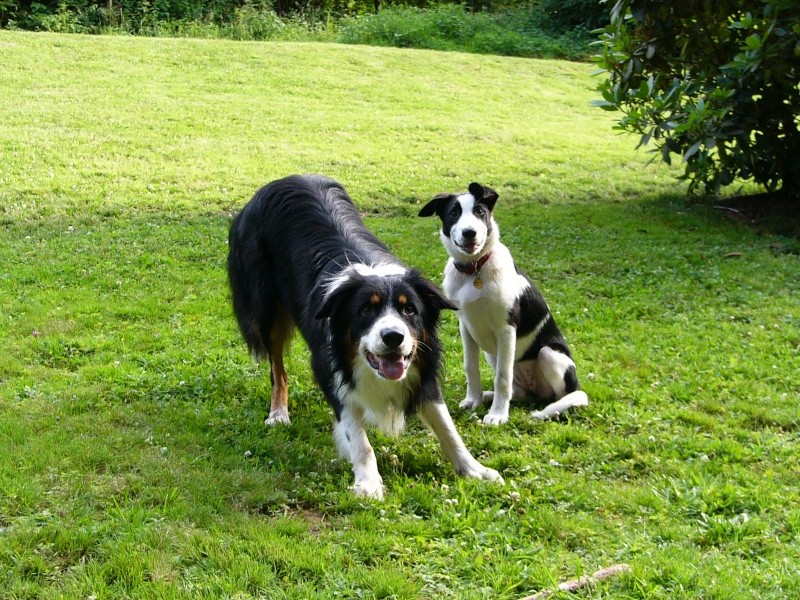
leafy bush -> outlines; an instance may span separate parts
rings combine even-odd
[[[225,36],[233,39],[246,40],[267,40],[279,37],[287,25],[273,12],[257,8],[251,5],[246,5],[236,9],[230,22],[226,24],[230,34]]]
[[[448,49],[458,42],[473,37],[477,19],[486,19],[485,15],[479,14],[472,18],[461,7],[449,5],[427,10],[423,10],[412,7],[386,9],[377,14],[361,16],[343,21],[340,25],[339,41],[343,43],[383,46],[410,47],[441,49]]]
[[[188,20],[159,22],[153,23],[147,30],[139,32],[156,37],[186,37],[260,41],[330,41],[334,33],[326,31],[324,23],[311,21],[300,16],[280,17],[270,10],[259,10],[249,4],[235,10],[232,17],[221,23]]]
[[[552,33],[561,33],[575,29],[591,30],[605,26],[609,23],[610,6],[606,0],[541,0],[534,5],[530,14],[537,28]]]
[[[656,0],[617,0],[609,26],[602,30],[599,63],[610,75],[599,87],[604,99],[596,104],[606,109],[624,112],[616,128],[640,134],[639,146],[654,142],[664,161],[670,162],[672,153],[681,156],[685,164],[684,178],[689,180],[691,191],[703,186],[707,193],[717,193],[736,179],[756,181],[772,192],[780,188],[785,195],[797,200],[800,189],[800,170],[797,166],[800,153],[800,3],[795,0],[685,0],[679,3]]]
[[[366,15],[342,20],[339,25],[338,41],[343,43],[465,51],[478,53],[528,57],[552,57],[578,59],[586,57],[588,53],[589,35],[585,30],[569,30],[561,34],[548,33],[537,27],[538,17],[532,16],[534,9],[525,8],[499,13],[469,12],[459,5],[444,4],[424,10],[412,7],[402,7],[386,9],[377,14]]]
[[[379,0],[380,12],[374,14],[375,0],[310,0],[302,3],[292,0],[44,0],[23,6],[24,0],[0,0],[0,20],[5,14],[16,28],[83,33],[121,32],[154,36],[225,38],[244,40],[293,40],[338,41],[344,43],[450,50],[527,57],[586,59],[592,38],[588,26],[595,24],[599,0],[571,0],[569,5],[580,18],[568,21],[559,16],[554,24],[548,24],[554,0],[533,1],[522,5],[514,0],[470,1],[463,4],[430,0]],[[496,12],[474,9],[490,5]]]
[[[57,12],[51,13],[44,11],[38,6],[34,5],[33,10],[29,18],[30,23],[35,24],[34,28],[53,32],[70,33],[87,33],[89,30],[78,14],[67,9],[66,4],[62,3]]]

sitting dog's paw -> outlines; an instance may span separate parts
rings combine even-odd
[[[265,421],[265,426],[274,426],[280,424],[286,425],[290,425],[290,420],[288,411],[284,408],[271,411],[268,417]]]
[[[375,481],[371,480],[362,480],[355,483],[351,488],[354,494],[361,497],[370,498],[378,500],[384,500],[384,495],[383,486],[380,480]]]
[[[492,404],[494,397],[494,391],[486,391],[478,398],[468,396],[458,405],[462,409],[472,410],[478,408],[482,404]]]
[[[468,397],[459,404],[459,408],[469,410],[473,410],[480,406],[482,402],[481,398],[476,399]]]
[[[544,420],[557,417],[570,409],[577,407],[587,406],[589,402],[587,394],[583,391],[577,390],[563,397],[559,400],[550,404],[541,410],[532,412],[531,417]]]
[[[483,420],[483,424],[497,426],[507,423],[509,417],[507,413],[493,412],[490,410],[485,416]]]

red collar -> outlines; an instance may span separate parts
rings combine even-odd
[[[454,261],[454,266],[459,272],[470,275],[475,274],[481,269],[491,256],[491,251],[480,258],[477,262],[471,263],[459,263]]]

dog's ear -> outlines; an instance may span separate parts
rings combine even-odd
[[[427,305],[439,311],[445,309],[458,310],[458,307],[445,297],[439,289],[434,284],[424,277],[418,272],[414,270],[412,284],[415,290]]]
[[[419,211],[418,216],[423,217],[427,217],[431,216],[435,213],[440,214],[444,207],[451,199],[453,195],[446,193],[439,193]]]
[[[474,182],[469,185],[468,191],[476,198],[476,200],[484,204],[492,211],[499,196],[494,190],[488,187],[485,187],[476,182]]]
[[[332,288],[326,291],[322,306],[316,314],[314,318],[319,320],[328,318],[335,314],[352,295],[362,282],[361,278],[357,276],[351,276],[345,281],[332,284]]]
[[[480,184],[476,182],[472,182],[468,187],[469,192],[478,202],[482,199],[484,195],[484,188]]]

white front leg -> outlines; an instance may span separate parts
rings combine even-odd
[[[501,425],[508,421],[510,404],[513,388],[513,379],[516,342],[516,328],[507,325],[498,333],[493,402],[489,411],[484,418],[484,424]]]
[[[459,407],[463,409],[474,409],[481,405],[483,401],[483,393],[480,372],[480,350],[478,345],[470,333],[464,322],[459,319],[460,330],[464,354],[464,366],[467,383],[467,391],[466,398],[460,403]]]
[[[461,476],[498,481],[503,483],[503,479],[497,471],[484,466],[474,458],[464,444],[454,425],[446,406],[443,401],[437,400],[422,403],[418,413],[425,424],[432,430],[439,440],[444,454],[453,465],[456,472]]]
[[[351,462],[355,480],[352,490],[356,495],[378,499],[383,499],[383,489],[382,480],[377,467],[377,463],[374,451],[367,437],[363,421],[363,413],[360,409],[352,407],[345,407],[342,411],[340,420],[334,425],[334,436],[340,453]]]

